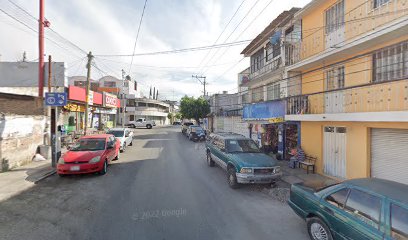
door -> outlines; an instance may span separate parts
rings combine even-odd
[[[108,140],[107,146],[111,145],[115,146],[113,148],[109,149],[107,149],[108,153],[108,157],[109,161],[113,160],[115,158],[116,152],[116,143],[117,139],[114,137],[110,137]]]
[[[225,152],[225,146],[224,139],[218,138],[220,137],[215,137],[212,146],[213,146],[211,150],[212,159],[220,166],[224,168],[226,168],[227,164],[223,161]]]
[[[324,129],[324,140],[323,153],[324,169],[324,173],[328,175],[340,178],[346,178],[346,127],[341,127],[325,126]]]
[[[398,182],[405,184],[408,184],[408,158],[405,156],[408,156],[408,129],[371,129],[371,177],[381,178]]]

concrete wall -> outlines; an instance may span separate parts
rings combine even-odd
[[[243,121],[241,116],[223,117],[219,117],[215,116],[214,119],[214,131],[217,132],[232,132],[244,135],[244,136],[249,137],[249,132],[247,122]]]
[[[9,168],[13,168],[30,162],[35,154],[38,146],[43,144],[43,134],[46,120],[44,116],[8,115],[4,116],[0,118],[0,161],[8,160]]]

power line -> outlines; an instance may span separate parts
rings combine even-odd
[[[130,65],[129,69],[129,73],[131,72],[132,64],[133,64],[133,60],[135,53],[136,48],[138,39],[141,26],[145,10],[147,2],[147,0],[145,0],[144,5],[142,12],[142,13],[139,24],[136,37],[134,45],[133,52]]]
[[[217,44],[218,41],[229,25],[238,12],[241,7],[246,0],[243,0],[234,13],[227,24],[226,24],[224,28],[217,38],[215,42],[214,41],[213,45],[216,44]],[[198,68],[201,67],[201,66],[204,61],[208,56],[211,51],[210,49],[201,61],[199,65],[198,64]]]
[[[188,52],[195,51],[206,50],[214,48],[220,48],[232,46],[241,45],[249,42],[253,40],[242,40],[240,41],[232,42],[220,44],[212,45],[197,47],[188,48],[172,50],[163,51],[155,52],[151,52],[136,54],[113,54],[101,55],[97,55],[95,56],[104,57],[122,57],[143,56],[157,55],[166,54],[170,54]]]

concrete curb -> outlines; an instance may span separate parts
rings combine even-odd
[[[55,174],[56,174],[56,169],[51,170],[53,171],[48,172],[41,176],[33,182],[35,183],[36,184],[41,181]]]

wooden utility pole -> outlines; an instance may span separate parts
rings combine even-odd
[[[122,117],[122,125],[123,129],[125,127],[126,111],[126,102],[127,100],[125,94],[125,72],[122,68],[122,97],[123,102],[122,111],[123,116]]]
[[[88,56],[87,54],[88,59],[87,66],[87,74],[86,91],[86,96],[85,113],[85,120],[84,131],[84,135],[87,135],[88,116],[89,110],[89,100],[90,84],[91,66],[92,61],[93,57],[92,52],[89,52]]]
[[[50,54],[49,56],[48,63],[48,91],[50,94],[51,90],[51,78],[52,70],[51,71],[52,64],[51,66],[52,62],[52,58]]]

